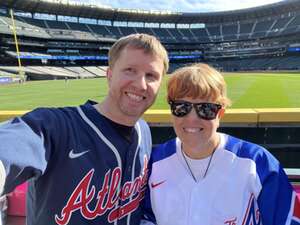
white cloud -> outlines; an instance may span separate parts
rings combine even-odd
[[[208,11],[218,11],[235,10],[240,9],[254,7],[269,4],[274,3],[279,1],[277,0],[263,0],[265,1],[259,0],[231,0],[230,2],[226,0],[212,0],[208,1],[204,1],[206,2],[202,3],[202,7]],[[198,6],[201,6],[201,3],[198,3]]]
[[[265,1],[259,0],[125,0],[127,1],[121,0],[78,0],[83,2],[92,4],[97,5],[111,6],[113,8],[139,9],[150,10],[169,10],[177,12],[207,12],[218,11],[233,10],[252,7],[268,4],[280,1],[281,0],[263,0]]]

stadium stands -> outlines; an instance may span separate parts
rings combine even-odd
[[[50,38],[50,37],[43,28],[38,27],[22,21],[18,18],[17,19],[16,17],[15,22],[16,29],[19,35],[22,35],[30,37]],[[1,26],[0,32],[2,33],[12,34],[12,30],[11,28],[13,27],[12,22],[10,18],[6,16],[0,16],[0,20],[2,24],[0,24]]]
[[[223,40],[226,41],[236,40],[238,35],[238,24],[236,23],[232,24],[227,24],[222,26],[222,30]]]
[[[106,67],[87,66],[83,67],[73,67],[69,66],[67,67],[45,66],[25,66],[21,69],[25,72],[29,80],[33,80],[56,79],[62,79],[66,78],[66,77],[71,79],[82,78],[90,78],[101,77],[106,76]],[[0,66],[0,75],[7,76],[16,76],[19,72],[19,68],[15,66]]]
[[[260,58],[236,59],[227,60],[219,61],[215,61],[214,64],[216,67],[225,71],[237,71],[236,69],[237,67],[239,71],[255,71],[262,70],[262,68],[265,70],[300,70],[300,56],[288,56],[284,57],[265,58],[264,57]]]
[[[83,68],[88,71],[92,74],[95,76],[93,77],[102,77],[106,76],[106,70],[104,68],[102,69],[99,68],[94,66],[87,66],[83,67]]]
[[[98,76],[99,72],[97,66],[107,64],[107,51],[115,40],[125,35],[136,33],[146,33],[157,36],[169,51],[171,64],[171,68],[175,68],[181,64],[201,61],[213,64],[224,70],[234,71],[243,70],[299,70],[300,32],[300,4],[298,0],[289,0],[251,9],[212,13],[175,13],[168,16],[161,14],[145,14],[108,10],[97,9],[97,13],[88,13],[90,8],[84,5],[80,12],[62,3],[58,3],[49,7],[48,3],[43,1],[31,11],[39,13],[44,10],[49,14],[55,15],[54,7],[64,8],[72,16],[78,18],[74,22],[43,18],[39,19],[31,12],[31,17],[19,15],[15,15],[15,29],[18,35],[22,61],[25,66],[49,66],[66,67],[75,73],[75,77],[91,77]],[[0,12],[0,37],[3,43],[0,49],[0,55],[3,59],[0,65],[15,66],[17,57],[12,34],[12,22],[8,12],[9,4],[14,4],[12,8],[26,12],[26,8],[22,3],[33,0],[24,0],[16,3],[8,1],[0,2],[0,6],[8,13]],[[59,70],[54,70],[57,76],[47,69],[41,71],[49,75],[53,74],[54,78],[66,76],[74,76]],[[125,26],[130,22],[141,22],[142,26]],[[97,19],[109,21],[108,25],[99,25]],[[80,19],[84,17],[94,21],[93,23],[85,23]],[[124,21],[122,25],[117,23],[113,27],[115,21]],[[180,24],[188,24],[186,28],[179,27]],[[194,57],[197,52],[201,52],[200,57]],[[175,26],[161,26],[169,23]],[[153,23],[153,26],[145,25]],[[81,72],[85,75],[77,75]],[[201,26],[192,26],[196,24]]]
[[[23,30],[24,35],[26,34],[26,30],[32,32],[31,35],[37,34],[42,31],[43,34],[47,33],[54,38],[57,38],[58,33],[52,31],[55,30],[61,31],[61,38],[65,38],[66,30],[70,32],[80,31],[86,33],[97,34],[104,37],[111,37],[116,38],[133,33],[142,32],[157,35],[162,40],[169,41],[167,40],[179,42],[184,40],[206,42],[211,40],[213,41],[234,40],[238,37],[243,40],[250,38],[261,38],[266,36],[267,33],[270,36],[278,34],[278,31],[284,34],[298,32],[300,28],[300,14],[287,17],[276,19],[263,18],[259,21],[255,20],[242,20],[237,22],[213,25],[215,24],[208,24],[206,28],[198,29],[180,29],[152,28],[117,27],[78,23],[36,19],[28,18],[16,17],[16,25],[17,29]],[[0,25],[12,26],[10,17],[5,16],[0,16]],[[78,39],[82,39],[80,36]]]
[[[275,21],[271,20],[273,21],[260,21],[256,23],[255,24],[254,31],[253,29],[252,36],[250,37],[254,38],[258,38],[266,36],[267,30],[268,32],[271,26]]]
[[[83,78],[94,78],[94,77],[103,75],[102,70],[99,75],[94,73],[95,72],[91,72],[84,67],[63,67],[66,69],[70,71],[72,71],[76,73],[78,77]]]
[[[91,31],[97,34],[102,36],[103,37],[107,37],[105,36],[111,37],[112,35],[112,33],[107,27],[98,25],[88,24],[90,25],[86,25],[91,29]]]

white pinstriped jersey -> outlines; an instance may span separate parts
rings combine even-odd
[[[300,225],[300,202],[292,188],[285,173],[278,162],[270,153],[260,146],[241,140],[225,134],[220,134],[221,141],[213,157],[206,177],[196,182],[192,177],[181,152],[181,141],[177,138],[160,145],[153,150],[150,162],[150,174],[145,206],[147,221],[143,224],[173,225],[276,225]]]

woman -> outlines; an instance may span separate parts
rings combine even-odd
[[[177,138],[160,145],[153,150],[150,165],[149,189],[146,196],[147,224],[170,225],[219,225],[223,224],[232,225],[253,225],[257,224],[272,225],[299,224],[300,204],[279,162],[265,148],[216,131],[226,108],[231,103],[226,94],[226,84],[221,74],[210,66],[203,64],[197,64],[176,70],[171,76],[168,83],[168,102],[172,111],[173,124]]]

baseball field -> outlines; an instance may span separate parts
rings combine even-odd
[[[98,101],[104,98],[107,92],[106,78],[98,78],[96,79],[68,80],[66,83],[65,80],[37,81],[27,82],[23,84],[0,85],[0,110],[28,110],[42,106],[72,106],[84,103],[86,99],[90,99]],[[300,73],[224,73],[225,79],[228,85],[228,94],[233,103],[231,108],[300,108]],[[166,82],[169,76],[165,76],[160,93],[156,102],[152,109],[166,109],[167,105],[165,100],[166,92]]]

